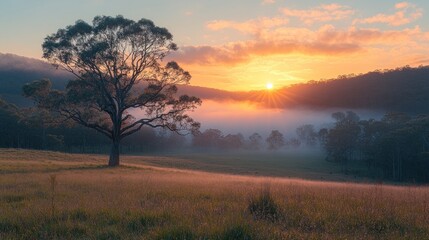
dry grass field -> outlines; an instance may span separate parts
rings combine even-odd
[[[130,156],[123,157],[123,166],[113,169],[104,167],[107,156],[69,154],[38,151],[3,149],[0,153],[0,239],[429,239],[429,187],[378,185],[361,183],[329,182],[289,178],[269,177],[269,170],[263,170],[265,176],[246,176],[221,173],[223,164],[219,163],[219,169],[210,173],[193,170],[186,170],[186,166],[177,167],[180,161],[173,158]],[[234,167],[228,166],[226,173],[233,173]]]

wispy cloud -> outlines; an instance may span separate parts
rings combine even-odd
[[[255,40],[232,42],[224,45],[216,46],[187,46],[183,47],[171,57],[184,63],[205,65],[206,64],[236,64],[248,61],[257,56],[283,55],[292,54],[299,54],[312,56],[316,55],[335,56],[354,53],[365,50],[368,46],[379,44],[386,46],[400,42],[410,41],[415,38],[424,38],[425,35],[419,27],[396,30],[363,29],[352,27],[344,30],[338,29],[331,25],[325,25],[316,30],[312,30],[305,28],[294,28],[282,27],[267,31],[262,32],[255,36]]]
[[[173,57],[181,62],[191,64],[235,64],[248,61],[254,56],[263,56],[289,54],[296,53],[308,55],[335,55],[355,52],[360,50],[360,46],[354,42],[345,42],[332,40],[328,41],[323,31],[319,31],[313,32],[306,29],[281,28],[273,32],[261,34],[256,40],[234,42],[220,46],[186,46],[181,48]]]
[[[274,4],[275,2],[275,0],[263,0],[262,3],[264,5],[270,4]]]
[[[395,3],[395,8],[398,9],[404,9],[409,7],[410,5],[410,3],[406,2],[401,2],[396,4]]]
[[[417,26],[413,28],[408,28],[401,30],[385,30],[385,31],[377,29],[362,29],[351,27],[347,30],[338,30],[331,26],[325,26],[323,30],[319,31],[318,40],[329,43],[332,42],[336,43],[341,42],[355,43],[363,47],[373,44],[380,44],[387,45],[396,44],[402,41],[409,41],[417,37],[421,37],[422,33],[421,29]]]
[[[395,4],[395,8],[396,12],[392,14],[385,14],[381,13],[371,17],[360,19],[354,20],[354,24],[366,24],[383,23],[387,24],[391,26],[399,26],[408,24],[422,17],[423,13],[423,9],[419,8],[414,4],[406,2],[403,2]]]
[[[281,11],[285,16],[297,18],[306,24],[312,24],[316,22],[325,22],[342,20],[351,16],[356,12],[352,9],[350,7],[337,4],[330,4],[328,5],[323,5],[310,9],[297,9],[283,8]]]
[[[216,20],[210,22],[206,25],[208,29],[215,31],[225,29],[233,29],[241,32],[248,33],[255,33],[259,32],[263,29],[267,29],[281,26],[285,25],[290,21],[283,17],[278,17],[270,18],[264,17],[262,18],[253,19],[246,21],[242,22],[223,20]]]

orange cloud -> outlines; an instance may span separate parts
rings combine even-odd
[[[355,11],[346,6],[341,5],[337,4],[330,4],[328,5],[322,5],[318,7],[311,9],[307,10],[303,10],[284,8],[282,9],[282,13],[286,16],[291,17],[295,17],[299,19],[306,24],[312,24],[315,22],[321,22],[336,21],[344,19],[349,17],[353,15]]]
[[[236,64],[249,61],[256,56],[268,56],[275,55],[300,54],[312,56],[316,55],[331,56],[350,54],[365,50],[369,46],[379,44],[385,46],[420,38],[424,41],[425,33],[422,33],[419,27],[409,29],[384,31],[377,29],[359,29],[355,27],[351,27],[346,30],[341,30],[337,29],[331,25],[325,25],[314,31],[306,28],[278,28],[271,31],[265,31],[256,35],[254,40],[234,42],[228,44],[217,46],[185,46],[180,48],[178,52],[172,54],[172,58],[177,60],[186,64],[196,64],[200,65],[213,64]]]
[[[187,46],[183,47],[177,52],[172,54],[172,58],[187,64],[198,64],[202,65],[209,64],[235,64],[248,61],[254,56],[262,56],[298,53],[309,55],[335,55],[355,52],[361,49],[358,45],[351,43],[336,43],[312,42],[288,42],[266,41],[249,41],[245,42],[240,42],[232,43],[222,46]]]
[[[378,14],[369,18],[359,19],[354,20],[354,24],[361,23],[359,24],[363,24],[384,23],[393,26],[399,26],[408,24],[420,18],[423,14],[423,10],[415,5],[407,2],[396,3],[395,6],[396,12],[390,15],[386,14]]]
[[[339,31],[331,26],[329,27],[326,26],[320,30],[318,36],[318,40],[321,41],[330,43],[343,42],[353,43],[357,44],[361,46],[373,44],[382,44],[384,45],[397,44],[402,41],[407,41],[418,38],[422,35],[421,29],[417,25],[415,28],[399,30],[392,30],[384,31],[377,29],[357,29],[356,27],[352,27],[345,31]]]
[[[398,9],[402,9],[407,8],[411,5],[407,2],[403,2],[395,4],[395,8]]]

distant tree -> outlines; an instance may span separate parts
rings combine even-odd
[[[349,111],[345,113],[343,112],[337,112],[332,114],[332,117],[336,120],[335,127],[329,130],[326,141],[325,145],[328,155],[327,159],[336,162],[342,163],[344,172],[348,172],[347,165],[352,158],[354,154],[358,148],[358,142],[360,131],[361,131],[359,123],[360,118],[356,113]]]
[[[323,128],[319,130],[317,134],[317,138],[319,142],[319,143],[321,146],[325,146],[327,142],[327,138],[329,131],[327,128]]]
[[[351,111],[348,111],[344,112],[336,112],[332,114],[332,119],[333,117],[336,121],[336,125],[344,125],[352,123],[357,123],[360,119],[360,118],[355,112]]]
[[[266,140],[266,141],[268,144],[268,149],[271,150],[277,150],[281,148],[285,145],[285,141],[282,133],[281,133],[277,130],[273,130],[270,134]]]
[[[259,150],[261,146],[262,142],[263,139],[261,135],[257,133],[253,133],[253,134],[249,136],[248,143],[248,147],[252,150]]]
[[[387,125],[380,121],[373,119],[365,120],[360,122],[360,127],[361,125],[362,132],[361,136],[359,140],[359,147],[361,151],[364,160],[367,166],[368,170],[375,168],[377,168],[381,165],[380,162],[383,158],[376,158],[380,149],[380,137],[384,135],[387,129]]]
[[[208,129],[203,132],[197,133],[196,133],[193,138],[193,146],[197,147],[206,148],[212,148],[219,147],[223,136],[222,132],[218,129]]]
[[[58,150],[59,145],[62,145],[61,136],[57,136],[53,134],[48,133],[49,129],[53,127],[57,127],[61,124],[56,121],[50,113],[43,109],[39,109],[29,108],[31,109],[20,110],[26,113],[21,115],[23,115],[21,120],[23,124],[36,133],[40,138],[41,149],[45,150],[49,148],[55,146]],[[53,143],[55,144],[48,144]]]
[[[287,147],[294,148],[299,148],[301,145],[301,141],[299,139],[295,138],[290,138],[292,139],[287,140],[285,144]]]
[[[366,146],[370,154],[370,158],[377,167],[383,170],[383,176],[398,181],[402,181],[405,179],[420,179],[425,181],[429,180],[428,158],[423,157],[429,152],[429,117],[423,115],[415,117],[411,117],[404,114],[396,113],[395,114],[389,113],[384,116],[378,123],[379,129],[375,139],[374,144]]]
[[[134,134],[124,139],[123,144],[129,147],[132,151],[143,152],[152,152],[157,151],[161,148],[159,139],[159,136],[157,136],[156,132],[153,128],[146,126],[141,129],[141,130]]]
[[[23,127],[21,123],[22,115],[18,108],[15,105],[11,104],[0,98],[0,147],[21,147],[21,143],[22,139],[20,139],[21,135],[21,131]]]
[[[244,138],[242,134],[240,133],[236,134],[229,134],[222,138],[221,141],[221,148],[226,149],[232,149],[236,150],[242,148],[244,144]]]
[[[297,128],[296,131],[298,137],[301,141],[302,142],[306,144],[306,146],[313,147],[316,145],[317,141],[317,134],[315,130],[314,131],[314,126],[310,124],[306,124]]]
[[[178,134],[175,132],[170,132],[166,140],[166,146],[164,146],[168,149],[173,149],[175,150],[183,148],[186,144],[187,140],[186,139],[183,135]]]
[[[167,29],[158,27],[150,20],[142,19],[136,22],[120,16],[114,17],[98,16],[93,19],[92,25],[81,20],[45,38],[43,45],[43,57],[59,68],[63,69],[73,74],[77,78],[68,82],[65,92],[51,89],[51,83],[46,80],[40,80],[24,86],[24,94],[35,101],[38,107],[49,110],[86,127],[94,129],[112,140],[111,151],[108,166],[119,166],[120,143],[122,139],[140,130],[143,126],[167,128],[172,131],[184,133],[197,130],[200,125],[184,113],[193,109],[201,103],[200,99],[185,95],[177,97],[177,84],[187,84],[192,77],[175,62],[169,62],[163,66],[160,62],[172,51],[178,50],[172,39],[172,35]],[[140,110],[141,114],[132,115],[136,110]]]
[[[396,112],[390,112],[386,114],[385,114],[381,120],[382,122],[391,126],[392,127],[397,127],[405,123],[410,120],[411,120],[411,117],[408,115],[404,113]]]

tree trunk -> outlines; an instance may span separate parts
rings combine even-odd
[[[110,155],[108,166],[112,167],[119,166],[119,162],[120,146],[120,142],[118,140],[114,140],[112,143]]]

